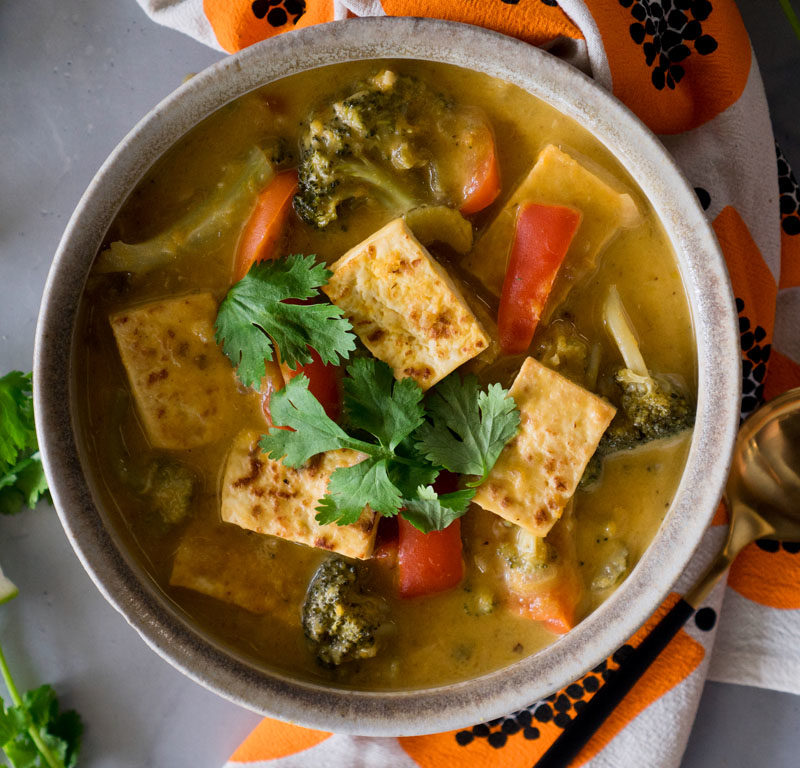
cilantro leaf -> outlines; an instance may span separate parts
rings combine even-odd
[[[25,374],[19,371],[11,371],[0,379],[0,415],[2,419],[0,431],[0,474],[5,474],[16,464],[19,453],[37,449],[31,394],[32,394],[31,373]]]
[[[275,459],[282,458],[284,465],[291,467],[301,466],[313,456],[325,451],[346,447],[354,447],[358,450],[361,446],[360,441],[352,440],[325,412],[323,407],[309,390],[309,381],[305,374],[300,374],[289,381],[284,388],[272,394],[270,400],[270,415],[275,425],[261,438],[260,445],[263,452]],[[281,425],[290,429],[280,429]]]
[[[384,362],[371,358],[355,358],[348,367],[348,376],[344,381],[344,400],[351,426],[366,431],[378,438],[381,445],[392,450],[423,423],[424,411],[421,401],[423,394],[419,384],[409,377],[395,382],[392,369]]]
[[[375,512],[385,516],[395,516],[401,505],[401,497],[399,491],[389,478],[387,470],[387,459],[376,460],[368,458],[350,467],[339,467],[331,475],[325,496],[317,509],[319,513],[316,518],[321,524],[333,522],[343,525],[354,523],[358,520],[365,506],[365,498]]]
[[[464,489],[445,494],[437,495],[432,486],[419,486],[414,498],[403,500],[403,517],[424,533],[428,533],[434,530],[442,530],[464,514],[476,491],[471,488]]]
[[[406,460],[391,462],[389,469],[389,476],[393,483],[400,491],[403,498],[413,498],[419,487],[433,484],[442,469],[432,465],[422,458],[413,447],[413,443],[409,437],[398,446],[395,452],[398,457]]]
[[[38,500],[48,491],[37,443],[33,413],[31,375],[16,371],[12,371],[0,379],[0,514],[17,514],[25,505],[33,510]]]
[[[5,710],[0,700],[0,748],[4,748],[6,744],[14,739],[19,732],[27,730],[30,724],[30,717],[24,707],[10,707]]]
[[[520,421],[519,411],[512,397],[498,384],[491,384],[485,392],[479,389],[477,378],[473,374],[462,379],[453,373],[437,385],[429,394],[426,407],[430,420],[425,422],[415,433],[416,447],[428,461],[456,473],[479,476],[467,485],[474,488],[486,479],[506,442],[516,434]]]
[[[245,277],[231,288],[220,306],[215,324],[217,341],[236,368],[239,379],[247,386],[257,387],[266,373],[265,360],[274,360],[274,344],[280,351],[281,359],[292,368],[312,362],[309,347],[317,351],[323,362],[336,364],[355,349],[355,338],[341,308],[329,303],[306,304],[286,303],[289,299],[304,300],[318,296],[318,290],[333,274],[322,264],[316,264],[314,256],[292,255],[287,257],[254,265]]]
[[[302,374],[290,380],[284,389],[272,394],[270,405],[273,422],[277,425],[261,438],[262,451],[294,468],[325,451],[347,448],[366,454],[364,460],[352,466],[337,468],[330,476],[326,493],[317,506],[316,520],[321,524],[337,523],[343,525],[356,522],[367,505],[383,516],[393,516],[399,513],[424,532],[442,529],[464,513],[475,493],[472,487],[438,496],[431,485],[444,467],[463,474],[486,476],[506,441],[516,432],[520,417],[513,399],[498,385],[493,385],[485,392],[480,391],[475,377],[446,379],[424,406],[420,387],[410,379],[396,381],[389,367],[376,359],[356,358],[348,366],[344,386],[348,426],[364,439],[349,434],[327,416],[323,408],[310,391],[308,379]],[[427,406],[430,422],[424,421]]]
[[[0,747],[5,753],[14,768],[48,768],[53,765],[62,768],[75,768],[77,761],[83,727],[79,715],[73,710],[60,712],[56,695],[51,686],[45,685],[25,693],[21,701],[11,678],[6,676],[6,682],[19,704],[5,709],[0,699]]]

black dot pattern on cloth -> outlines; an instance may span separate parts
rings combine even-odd
[[[770,539],[761,539],[756,541],[756,546],[763,551],[768,553],[773,554],[783,551],[791,555],[795,555],[800,554],[800,542],[790,542],[786,541],[782,542]]]
[[[743,420],[763,403],[764,397],[763,390],[767,364],[771,350],[771,344],[762,344],[766,337],[766,330],[760,325],[753,326],[746,313],[745,301],[737,297],[736,306],[739,317],[740,342],[742,353],[743,374],[741,416]]]
[[[651,80],[656,90],[674,89],[686,74],[682,63],[693,53],[703,56],[711,54],[717,49],[718,43],[711,35],[704,33],[702,23],[712,14],[713,8],[710,0],[617,0],[622,7],[629,8],[634,21],[628,29],[632,40],[642,48],[647,66],[652,67]]]
[[[272,27],[279,28],[290,22],[295,25],[306,12],[306,0],[254,0],[251,5],[252,12],[257,19],[265,19]]]
[[[527,740],[535,740],[541,737],[540,728],[551,723],[559,728],[565,728],[578,713],[586,706],[587,701],[601,686],[601,680],[606,681],[613,675],[621,661],[628,657],[633,650],[632,646],[626,644],[616,651],[611,658],[604,661],[594,669],[567,687],[526,708],[506,716],[455,733],[455,740],[458,745],[466,747],[477,739],[485,739],[488,744],[496,749],[500,749],[508,744],[508,739],[517,735]]]
[[[716,625],[717,615],[714,609],[709,607],[703,607],[696,612],[694,618],[696,626],[702,631],[710,631]]]
[[[781,218],[781,226],[784,232],[788,235],[796,236],[800,235],[800,191],[798,183],[790,166],[776,142],[776,148],[779,186],[779,203]]]
[[[709,192],[705,189],[701,187],[695,187],[694,191],[704,211],[708,210],[711,204],[711,198]]]

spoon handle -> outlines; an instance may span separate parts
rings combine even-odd
[[[567,726],[533,768],[566,768],[624,698],[695,611],[694,607],[681,598],[626,658],[580,712]]]

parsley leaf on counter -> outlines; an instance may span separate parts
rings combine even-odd
[[[16,514],[26,505],[32,509],[42,495],[47,492],[47,485],[42,466],[36,437],[33,413],[31,375],[15,370],[0,378],[0,514]]]
[[[450,377],[424,401],[420,386],[410,378],[396,381],[388,365],[372,358],[357,358],[348,365],[344,386],[348,433],[325,415],[323,408],[308,390],[308,380],[303,374],[290,380],[285,388],[271,395],[270,407],[273,423],[292,430],[273,428],[261,440],[262,451],[274,458],[281,458],[287,466],[300,466],[315,454],[344,447],[364,453],[366,458],[354,466],[337,468],[331,475],[325,497],[319,501],[317,521],[323,524],[335,522],[342,525],[356,522],[366,504],[385,517],[399,513],[424,532],[442,529],[464,513],[474,493],[473,487],[439,496],[430,485],[444,467],[467,475],[487,475],[506,441],[515,434],[520,417],[513,399],[498,385],[492,385],[486,393],[480,390],[474,377]],[[414,440],[432,453],[429,457],[415,447]],[[451,405],[456,423],[445,414]],[[426,406],[432,423],[425,422]],[[446,450],[456,456],[452,461]]]
[[[343,315],[343,310],[330,303],[307,304],[287,303],[287,300],[306,300],[318,297],[318,289],[326,283],[332,274],[323,264],[316,264],[314,255],[293,255],[254,265],[243,279],[233,285],[220,306],[216,322],[216,339],[237,370],[238,378],[247,386],[257,387],[265,374],[265,360],[274,360],[274,344],[279,348],[282,361],[292,368],[312,362],[309,347],[316,350],[323,362],[337,364],[340,357],[344,361],[355,348],[355,338],[349,322]]]
[[[450,375],[436,386],[429,396],[427,407],[431,420],[423,424],[416,433],[417,449],[432,463],[459,474],[479,476],[466,485],[476,487],[486,479],[506,442],[515,435],[520,423],[519,412],[514,401],[500,384],[491,384],[486,391],[481,391],[473,374],[462,379],[456,375]]]

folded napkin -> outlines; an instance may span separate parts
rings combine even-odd
[[[750,414],[762,401],[800,384],[800,223],[798,184],[784,156],[775,147],[763,86],[746,30],[733,0],[451,0],[446,3],[409,0],[137,0],[154,20],[185,32],[208,45],[231,52],[284,31],[353,15],[431,16],[485,26],[565,55],[628,105],[661,138],[691,181],[721,244],[731,276],[739,314],[743,368],[742,416]],[[706,678],[766,687],[800,694],[800,545],[763,541],[750,546],[735,562],[725,587],[720,585],[575,761],[573,766],[670,768],[679,764]],[[604,663],[555,695],[503,718],[459,731],[419,737],[371,738],[329,734],[265,719],[232,756],[226,766],[422,766],[531,766],[649,627],[645,627]],[[659,614],[697,577],[724,540],[726,513],[721,506],[697,553]]]

